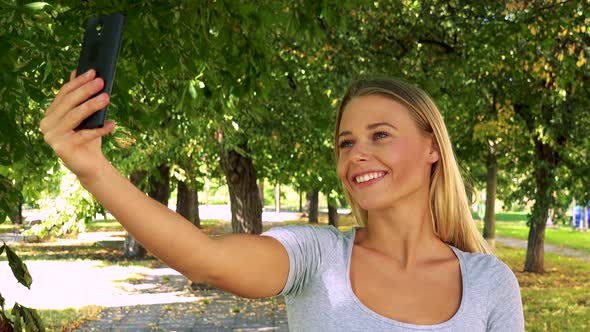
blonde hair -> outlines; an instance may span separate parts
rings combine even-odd
[[[379,95],[396,101],[406,106],[418,127],[425,133],[434,135],[439,151],[439,159],[432,167],[430,179],[429,194],[430,205],[434,232],[441,240],[465,252],[472,252],[491,253],[492,251],[477,229],[471,215],[464,182],[455,157],[447,130],[440,112],[430,97],[422,90],[402,80],[382,78],[383,79],[362,79],[353,82],[344,96],[339,107],[334,138],[336,157],[337,161],[339,156],[338,137],[342,115],[349,102],[356,97],[372,95]],[[346,198],[359,225],[364,227],[367,223],[368,213],[355,202],[348,191],[344,189]]]

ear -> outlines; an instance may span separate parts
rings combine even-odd
[[[430,145],[427,158],[427,161],[432,164],[436,163],[440,158],[440,150],[436,138],[432,133],[430,136]]]

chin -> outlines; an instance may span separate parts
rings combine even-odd
[[[392,200],[390,199],[366,199],[364,200],[355,200],[359,206],[363,209],[368,211],[371,210],[381,210],[386,209],[392,206]]]

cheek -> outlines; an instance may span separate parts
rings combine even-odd
[[[423,148],[414,142],[408,142],[408,143],[400,145],[396,154],[391,156],[390,162],[396,166],[398,178],[402,178],[408,180],[412,179],[420,175],[426,162],[425,157],[421,152]]]
[[[395,177],[405,179],[409,173],[410,174],[417,169],[418,161],[416,146],[410,142],[405,142],[401,141],[396,143],[395,147],[393,147],[383,156],[386,161],[385,163],[392,167]]]
[[[405,166],[406,160],[411,149],[406,142],[396,142],[392,144],[385,149],[383,151],[381,155],[383,161],[387,164],[391,166],[396,170]]]
[[[346,178],[346,167],[344,159],[341,157],[339,157],[337,163],[337,174],[340,179],[345,182]]]

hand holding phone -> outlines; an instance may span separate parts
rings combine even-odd
[[[98,17],[92,17],[87,20],[85,33],[84,37],[76,75],[81,75],[93,68],[96,72],[96,77],[101,77],[104,81],[104,88],[90,98],[105,92],[110,96],[115,76],[116,67],[124,26],[125,16],[119,12],[111,15]],[[106,106],[84,120],[75,130],[102,128],[104,125],[108,106]]]

